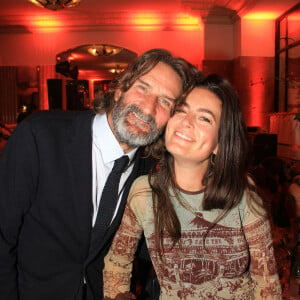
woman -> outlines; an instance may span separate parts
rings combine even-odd
[[[139,238],[144,233],[149,251],[161,288],[161,299],[281,299],[281,291],[274,258],[269,224],[260,199],[254,191],[252,184],[247,175],[248,147],[245,128],[240,110],[237,96],[228,82],[216,75],[210,75],[203,80],[199,80],[187,95],[185,102],[179,105],[166,127],[165,138],[166,151],[162,151],[158,166],[148,177],[144,176],[136,180],[131,190],[122,223],[109,252],[105,259],[104,280],[104,291],[105,299],[130,299],[129,287],[132,262]]]

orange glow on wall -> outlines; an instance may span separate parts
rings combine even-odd
[[[179,14],[176,16],[175,23],[178,27],[179,26],[183,29],[188,30],[203,29],[203,24],[201,18],[189,15],[183,14]]]
[[[44,16],[34,16],[27,22],[31,25],[30,26],[34,28],[36,32],[46,33],[51,32],[55,32],[60,31],[61,28],[63,28],[63,24],[60,20],[59,21],[55,15],[46,15]]]
[[[165,15],[167,14],[151,13],[136,13],[131,15],[129,23],[133,25],[134,29],[143,30],[158,30],[156,29],[165,30],[167,29],[172,30],[176,29],[187,30],[199,30],[199,28],[202,28],[202,24],[199,18],[191,16],[187,14],[171,14]]]
[[[241,51],[240,55],[243,56],[271,57],[274,56],[274,43],[275,29],[275,25],[273,21],[258,19],[241,19],[241,29],[243,33],[241,36]]]
[[[266,59],[257,57],[249,60],[248,74],[249,82],[249,90],[248,88],[249,101],[247,109],[247,126],[255,126],[267,129],[268,127],[266,113],[272,111],[273,111],[273,104],[274,78],[270,76],[270,67],[272,64],[272,59],[266,62]]]
[[[263,104],[263,100],[265,97],[265,86],[263,82],[251,87],[253,88],[250,90],[251,108],[249,111],[249,118],[250,122],[249,126],[255,126],[262,127],[262,119],[263,115],[262,113],[264,109]]]
[[[159,13],[135,13],[130,16],[129,15],[128,25],[131,26],[136,30],[146,30],[144,31],[152,30],[163,29],[163,20]]]
[[[261,12],[250,13],[245,15],[242,17],[243,19],[260,20],[275,20],[278,16],[278,14],[274,12],[269,12],[271,11],[265,12],[261,11]]]
[[[132,24],[135,25],[160,25],[163,23],[159,14],[153,13],[135,13],[132,17]]]

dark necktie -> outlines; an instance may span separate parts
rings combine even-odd
[[[113,168],[107,179],[104,187],[102,193],[100,202],[94,230],[97,235],[103,235],[108,227],[112,219],[113,213],[116,207],[117,202],[119,194],[119,184],[121,176],[126,166],[128,165],[129,159],[127,155],[125,155],[116,160],[115,160]]]

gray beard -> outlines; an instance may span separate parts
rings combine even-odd
[[[121,97],[116,103],[112,111],[112,120],[115,133],[119,142],[127,145],[128,146],[133,148],[141,146],[149,145],[157,139],[161,133],[163,129],[158,129],[156,123],[154,119],[151,115],[147,115],[143,113],[139,107],[135,105],[131,105],[126,107],[124,106]],[[143,132],[137,133],[133,133],[128,130],[126,120],[126,116],[130,113],[134,113],[141,119],[145,122],[149,123],[150,127],[150,132],[144,133]]]

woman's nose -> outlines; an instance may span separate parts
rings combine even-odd
[[[183,117],[182,124],[185,126],[191,126],[193,122],[194,116],[191,114],[187,113],[184,118]]]

